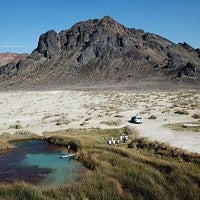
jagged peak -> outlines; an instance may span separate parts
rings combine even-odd
[[[118,22],[111,17],[110,16],[107,16],[103,17],[100,21],[98,25],[99,26],[105,28],[103,29],[107,31],[111,34],[109,35],[125,34],[126,34],[127,31],[129,31],[128,28],[127,28],[123,25]]]
[[[58,34],[57,33],[54,29],[50,29],[52,30],[49,30],[46,32],[40,35],[42,36],[46,36],[54,34]]]
[[[195,51],[195,49],[187,43],[185,42],[181,43],[178,43],[179,46],[181,46],[186,49],[190,51]]]
[[[119,26],[124,27],[124,26],[112,18],[113,17],[108,16],[104,16],[101,20],[100,18],[100,24],[106,25],[114,27],[114,26],[119,27]]]
[[[60,52],[60,40],[59,36],[56,31],[52,29],[53,30],[50,30],[40,36],[37,48],[31,53],[34,54],[35,52],[36,51],[44,55],[44,57],[50,58],[54,56]]]
[[[115,20],[111,17],[107,15],[108,16],[104,16],[101,20],[102,21],[106,21],[109,22],[107,21],[112,22],[116,22],[116,20]]]

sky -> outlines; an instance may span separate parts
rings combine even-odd
[[[90,19],[101,18],[106,15],[108,15],[127,27],[132,28],[142,29],[146,32],[154,33],[162,36],[176,43],[185,42],[196,48],[200,48],[200,0],[55,0],[0,0],[0,52],[30,53],[37,47],[39,36],[49,30],[53,29],[58,32],[68,29],[76,23],[80,21],[84,21]]]

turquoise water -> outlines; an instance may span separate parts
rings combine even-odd
[[[11,183],[17,181],[22,181],[30,183],[35,185],[42,186],[58,186],[65,183],[71,183],[77,180],[82,178],[86,171],[86,168],[82,166],[79,162],[72,158],[59,158],[66,152],[66,148],[64,149],[56,145],[50,144],[45,141],[27,141],[25,142],[19,142],[14,144],[17,148],[8,151],[0,155],[0,182],[7,182]]]
[[[69,183],[76,179],[77,177],[77,172],[83,170],[83,166],[72,158],[60,158],[60,155],[56,154],[43,154],[39,153],[41,154],[27,154],[25,159],[24,160],[21,165],[26,166],[36,166],[40,168],[47,168],[51,170],[51,173],[47,174],[44,178],[40,183],[42,185],[47,185],[45,184],[54,185],[58,185],[64,183]]]

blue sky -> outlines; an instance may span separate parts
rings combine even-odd
[[[101,18],[106,15],[109,15],[127,27],[144,29],[145,32],[151,32],[165,37],[176,43],[181,42],[186,42],[196,48],[200,48],[200,0],[117,0],[37,0],[0,0],[0,52],[15,52],[19,53],[26,52],[30,53],[33,49],[37,47],[39,36],[46,31],[53,29],[59,32],[64,29],[68,29],[74,24],[80,21],[97,18]]]

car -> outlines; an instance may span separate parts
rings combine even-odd
[[[142,116],[136,115],[131,118],[131,122],[137,124],[141,124],[143,122],[143,118],[141,117]]]

